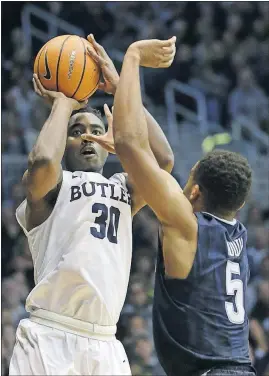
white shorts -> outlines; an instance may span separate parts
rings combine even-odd
[[[124,349],[121,343],[116,339],[115,335],[116,327],[102,327],[82,322],[71,318],[67,318],[47,311],[39,310],[37,315],[33,316],[29,319],[25,319],[21,321],[18,327],[16,335],[16,342],[10,364],[9,375],[54,375],[131,375],[129,363]],[[92,333],[86,330],[91,325]]]

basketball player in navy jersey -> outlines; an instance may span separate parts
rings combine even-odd
[[[251,184],[251,169],[246,159],[236,153],[225,151],[214,151],[202,158],[192,169],[187,183],[183,191],[172,176],[160,168],[150,147],[146,120],[142,103],[139,76],[139,67],[165,68],[171,65],[175,51],[175,36],[168,41],[152,40],[140,41],[132,44],[128,49],[125,56],[114,102],[114,139],[116,152],[125,170],[134,181],[143,198],[156,214],[161,223],[154,298],[153,321],[155,345],[160,362],[168,376],[215,376],[226,375],[251,376],[256,374],[250,363],[248,342],[249,330],[245,308],[246,290],[249,272],[246,248],[247,233],[245,228],[235,217],[247,198]]]
[[[131,375],[129,363],[122,345],[115,337],[116,327],[126,295],[129,278],[132,254],[132,217],[145,203],[130,179],[123,173],[113,175],[109,180],[101,174],[109,151],[114,152],[112,132],[112,115],[106,105],[105,112],[109,122],[107,133],[102,119],[96,111],[85,107],[86,103],[80,103],[59,93],[45,90],[36,76],[34,76],[34,86],[37,94],[51,103],[52,110],[40,133],[28,159],[28,169],[22,178],[26,189],[26,198],[16,211],[17,219],[27,237],[34,264],[35,287],[30,293],[26,302],[26,309],[30,314],[30,318],[21,321],[16,332],[16,343],[10,365],[10,375]],[[150,114],[145,110],[148,123],[152,149],[161,167],[171,171],[173,163],[173,153],[160,127]],[[114,94],[119,78],[114,66],[102,47],[89,37],[104,61],[102,68],[104,81],[100,86],[104,91]],[[89,135],[99,136],[103,147],[93,141],[86,141]],[[64,161],[65,169],[60,165]]]

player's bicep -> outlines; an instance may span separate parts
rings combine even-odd
[[[48,194],[55,189],[62,180],[63,174],[62,170],[61,165],[57,166],[51,162],[44,163],[40,162],[41,163],[36,163],[28,168],[23,177],[23,183],[26,190],[27,200],[30,202],[37,202],[43,199]]]
[[[149,205],[163,224],[166,225],[178,228],[186,237],[191,231],[196,229],[196,222],[191,205],[183,193],[182,190],[175,179],[168,173],[160,168],[150,148],[136,150],[136,146],[128,149],[128,156],[124,157],[125,156],[120,157],[124,168],[128,173],[133,182],[135,180],[135,185],[144,201]]]
[[[26,227],[28,231],[42,224],[50,215],[56,203],[61,187],[63,183],[63,174],[62,171],[57,184],[47,193],[43,197],[43,191],[40,200],[32,200],[32,196],[26,188],[27,203],[25,217],[26,215]],[[23,177],[23,183],[27,188],[27,180],[29,177],[28,170],[26,170]]]

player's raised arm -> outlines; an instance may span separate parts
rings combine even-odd
[[[65,97],[62,93],[45,90],[38,79],[37,75],[34,75],[33,81],[35,92],[52,104],[51,112],[47,120],[43,126],[35,144],[28,157],[28,169],[24,175],[23,180],[26,187],[27,197],[28,203],[34,203],[39,201],[46,196],[49,192],[55,188],[60,181],[62,173],[61,162],[65,148],[68,123],[73,110],[78,109],[86,104]]]
[[[150,148],[145,114],[142,103],[139,75],[139,65],[157,68],[170,66],[173,60],[175,52],[175,37],[165,41],[153,40],[137,42],[130,46],[125,56],[119,82],[115,96],[114,109],[114,138],[116,151],[125,169],[134,181],[141,195],[147,203],[154,211],[164,226],[173,227],[179,234],[187,239],[191,239],[196,236],[197,224],[191,205],[187,199],[183,194],[181,189],[174,178],[165,171],[160,168]]]
[[[167,139],[158,123],[150,113],[144,108],[147,126],[148,127],[149,143],[155,157],[160,167],[166,171],[171,172],[173,168],[174,162],[174,157],[173,152],[169,144]],[[94,49],[88,49],[89,55],[97,62],[100,67],[102,71],[104,82],[99,83],[99,88],[107,93],[115,95],[115,94],[119,80],[119,76],[115,67],[112,61],[103,47],[97,42],[92,33],[88,37],[88,41],[93,45]]]
[[[174,165],[174,155],[166,137],[158,123],[150,113],[144,108],[148,133],[150,147],[156,159],[159,166],[164,170],[171,172]],[[99,85],[99,89],[100,89],[109,94],[115,95],[115,94],[119,80],[119,76],[115,67],[112,61],[103,47],[97,42],[92,34],[89,34],[88,40],[94,48],[88,50],[89,55],[95,60],[100,67],[103,77],[103,81]],[[132,193],[132,215],[134,215],[146,204],[136,187],[135,182],[128,175],[128,184],[129,188]],[[114,145],[113,134],[108,133],[105,137],[95,137],[92,135],[85,136],[85,139],[97,141],[108,151],[113,153]],[[112,130],[112,115],[107,107],[105,107],[105,113]]]

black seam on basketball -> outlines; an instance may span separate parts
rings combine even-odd
[[[75,91],[71,97],[72,98],[74,97],[78,90],[80,86],[84,75],[86,64],[86,52],[87,54],[86,49],[84,43],[81,37],[80,38],[80,39],[82,43],[84,50],[84,64],[80,80],[78,85]]]
[[[99,73],[99,78],[97,83],[95,87],[91,90],[92,91],[85,96],[85,97],[80,100],[81,101],[83,101],[87,98],[93,94],[91,93],[94,93],[98,87],[100,80],[100,76],[101,76]]]
[[[60,60],[63,49],[65,42],[73,35],[69,35],[63,42],[61,47],[58,59],[56,71],[56,91],[60,90],[59,89],[58,84],[58,76],[59,68]]]
[[[38,79],[39,77],[39,67],[40,59],[44,49],[45,49],[45,48],[47,44],[47,43],[41,48],[39,58],[38,57],[37,71]]]

